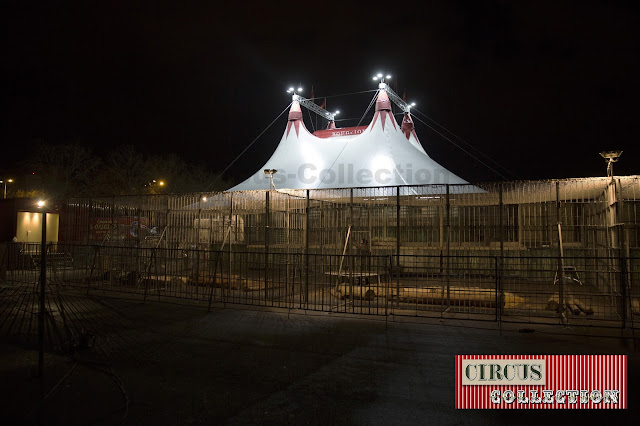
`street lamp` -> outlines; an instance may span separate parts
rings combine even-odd
[[[8,179],[6,180],[0,180],[0,183],[4,184],[4,199],[8,198],[7,197],[7,183],[12,183],[14,182],[13,179]]]
[[[276,190],[275,183],[274,185],[273,179],[273,175],[278,172],[277,171],[276,169],[264,169],[264,172],[266,178],[267,176],[270,180],[271,187],[275,190]]]
[[[154,189],[154,187],[158,186],[159,187],[164,187],[166,184],[166,182],[162,180],[160,180],[152,179],[152,180],[144,185],[145,187],[149,188],[149,192],[152,193],[156,193]]]
[[[619,151],[606,151],[600,152],[600,156],[604,158],[607,163],[607,177],[612,177],[613,175],[613,163],[618,161],[623,151],[621,150],[617,150]]]

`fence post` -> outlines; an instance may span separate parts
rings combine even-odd
[[[43,377],[44,359],[45,307],[45,297],[46,275],[46,218],[47,214],[45,209],[42,213],[41,240],[40,283],[39,316],[38,317],[38,341],[39,345],[38,364],[38,376]]]
[[[306,193],[306,197],[305,220],[304,224],[305,228],[305,238],[304,261],[304,268],[305,272],[304,285],[304,289],[303,293],[305,308],[308,308],[308,297],[309,275],[309,249],[310,223],[309,219],[310,205],[310,192],[307,188]]]
[[[85,244],[89,244],[91,236],[93,223],[93,218],[94,214],[93,209],[93,199],[89,199],[88,211],[87,218],[87,223],[86,236],[84,240]]]
[[[616,197],[616,218],[619,247],[618,249],[619,253],[622,277],[621,275],[622,313],[622,327],[626,329],[627,323],[627,319],[632,317],[633,314],[631,305],[630,282],[628,259],[630,256],[630,248],[628,232],[625,228],[624,209],[624,196],[622,192],[622,182],[619,178],[616,187],[617,192]]]
[[[447,307],[450,307],[450,265],[451,261],[450,256],[450,196],[450,186],[448,183],[446,186],[446,259],[446,285]]]
[[[230,229],[229,230],[228,253],[229,261],[229,270],[228,268],[229,275],[228,280],[230,284],[232,278],[233,268],[233,264],[232,237],[233,211],[233,193],[230,193],[229,225]],[[238,228],[237,219],[236,217],[236,221],[234,241],[237,243],[237,232]],[[221,281],[222,279],[224,267],[221,261]],[[222,253],[219,255],[222,256]],[[224,234],[223,239],[224,241]],[[223,228],[224,231],[224,225]]]
[[[559,298],[560,312],[563,313],[565,312],[564,296],[564,273],[562,245],[561,224],[561,208],[559,192],[559,181],[556,181],[556,216],[558,227],[558,274],[559,280]]]
[[[349,293],[351,301],[352,313],[355,313],[354,283],[355,263],[355,257],[353,251],[353,235],[349,233],[354,231],[355,225],[354,217],[353,212],[353,187],[350,190],[349,215],[350,230],[347,235],[349,251],[348,250],[349,258]]]
[[[269,194],[270,190],[265,191],[265,210],[264,241],[265,246],[264,257],[264,289],[265,305],[268,298],[268,264],[269,242],[269,223],[270,217]]]
[[[499,291],[499,285],[498,264],[498,257],[494,255],[494,265],[495,287],[495,295],[496,311],[495,313],[496,321],[499,321],[500,298]]]
[[[217,285],[217,269],[218,261],[220,257],[221,251],[214,251],[212,252],[215,256],[213,271],[213,275],[211,285],[208,304],[208,312],[210,312],[211,308],[214,290]],[[226,300],[223,295],[223,301],[225,308],[227,303],[224,303]],[[224,295],[224,291],[223,292]]]
[[[151,252],[149,264],[147,268],[147,279],[145,280],[144,295],[143,302],[146,303],[146,301],[148,293],[148,287],[151,281],[151,271],[152,265],[154,261],[156,253],[156,249],[154,247]],[[196,284],[196,288],[200,285]]]
[[[501,182],[499,185],[499,224],[500,230],[499,228],[500,248],[500,257],[502,261],[504,258],[504,216],[503,209],[504,211],[503,196],[503,186]]]
[[[503,185],[501,182],[499,185],[499,223],[500,251],[500,255],[498,260],[496,260],[496,275],[497,285],[499,290],[498,297],[497,313],[499,322],[501,321],[502,309],[502,287],[501,282],[502,274],[502,270],[504,263],[504,213],[503,190]]]
[[[137,219],[137,232],[136,230],[137,238],[137,247],[141,247],[141,229],[142,207],[142,196],[139,195],[138,198]]]
[[[389,280],[384,280],[386,281],[385,290],[385,327],[387,326],[388,322],[388,310],[389,292],[389,288],[392,278],[391,272],[393,268],[393,261],[391,256],[388,257],[389,276]]]
[[[400,210],[401,212],[400,203],[400,187],[396,185],[396,265],[400,268],[400,247],[401,243],[400,238]]]
[[[93,280],[93,273],[96,267],[96,265],[99,253],[100,246],[96,245],[92,247],[94,248],[94,254],[87,283],[87,290],[86,294],[89,295],[90,288]]]
[[[624,230],[624,224],[618,224],[616,227],[619,245],[618,251],[618,255],[620,267],[620,290],[622,301],[622,328],[625,329],[627,325],[627,319],[630,314],[627,303],[630,302],[628,291],[628,269],[626,252],[625,250],[626,242]]]
[[[627,325],[628,310],[627,301],[629,298],[627,294],[627,259],[622,250],[620,250],[621,278],[621,284],[622,306],[622,328],[625,329]]]
[[[117,237],[117,231],[115,221],[115,196],[112,197],[112,202],[110,216],[111,222],[110,220],[110,225],[109,229],[105,238],[107,238],[110,240],[110,244],[112,239]],[[102,243],[104,244],[104,238]]]

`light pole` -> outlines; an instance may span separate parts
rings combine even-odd
[[[6,180],[0,180],[0,183],[4,184],[4,199],[8,198],[7,197],[7,183],[12,183],[14,182],[13,179],[8,179]]]
[[[38,342],[39,346],[38,365],[38,376],[43,378],[44,358],[44,353],[45,301],[46,271],[46,213],[45,202],[41,200],[37,202],[37,206],[42,212],[42,218],[41,227],[42,231],[41,238],[40,286],[39,314],[38,319]]]

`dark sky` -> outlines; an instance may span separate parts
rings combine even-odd
[[[85,2],[54,4],[17,1],[5,7],[2,58],[2,170],[12,172],[38,139],[53,144],[77,139],[101,155],[121,144],[132,144],[148,155],[175,152],[186,160],[205,163],[211,170],[223,170],[291,101],[285,89],[300,82],[308,94],[312,84],[318,97],[376,89],[370,77],[379,71],[392,73],[392,85],[416,102],[418,109],[512,172],[508,178],[533,179],[604,175],[606,166],[597,152],[608,149],[623,149],[625,153],[615,169],[618,174],[640,174],[637,120],[640,24],[634,2],[558,1],[421,2],[418,8],[406,2],[362,3],[356,6],[339,3],[263,2],[261,6],[243,2],[203,2],[203,6],[185,5],[192,2]],[[471,181],[497,181],[497,175],[417,121],[416,130],[427,152],[451,171]],[[274,150],[286,125],[284,115],[228,172],[231,179],[240,180],[261,167]],[[354,126],[369,104],[372,93],[328,99],[328,109],[340,109],[343,118],[357,118],[340,124]]]

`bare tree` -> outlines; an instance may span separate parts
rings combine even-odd
[[[43,177],[40,186],[48,196],[61,199],[71,196],[85,196],[90,195],[95,187],[95,178],[100,168],[101,160],[88,149],[75,142],[70,144],[54,145],[40,144],[30,160],[31,166]]]

